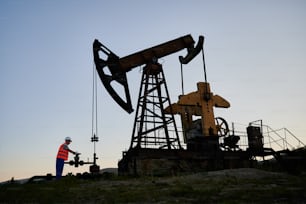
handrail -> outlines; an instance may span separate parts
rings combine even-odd
[[[304,147],[306,148],[306,145],[299,139],[290,131],[286,128],[273,129],[269,126],[267,125],[263,125],[262,128],[262,132],[264,139],[264,147],[268,147],[271,148],[274,144],[274,147],[279,148],[282,150],[291,149],[289,150],[294,150],[299,148]],[[243,149],[244,149],[249,146],[248,145],[248,139],[246,131],[242,131],[240,127],[239,130],[235,129],[234,133],[235,135],[240,137],[240,139],[238,143],[238,146]],[[240,126],[244,126],[243,128],[247,127],[248,126],[244,124],[234,123],[239,125]],[[294,141],[298,144],[296,145],[295,145],[289,142],[290,141]],[[284,135],[283,135],[278,132],[283,131],[284,131]],[[178,131],[182,134],[183,130]],[[276,152],[280,149],[275,149]],[[232,130],[230,130],[231,134]]]
[[[283,129],[287,132],[294,138],[300,143],[298,144],[302,144],[302,147],[305,147],[306,145],[299,139],[290,131],[286,128]]]
[[[260,124],[262,130],[261,131],[263,135],[264,139],[264,145],[266,148],[268,144],[270,149],[273,146],[279,148],[283,150],[288,149],[292,150],[297,149],[302,147],[306,147],[306,145],[299,139],[290,131],[286,128],[282,128],[274,130],[270,126],[266,125]],[[235,129],[235,135],[242,137],[246,137],[246,139],[244,142],[248,143],[247,142],[247,136],[246,132],[239,130]],[[242,144],[242,140],[239,141],[239,146],[246,146],[246,144]],[[247,125],[238,123],[234,123],[237,125],[247,127]],[[283,136],[279,131],[284,131]],[[254,122],[250,124],[253,124],[258,121],[254,121]]]
[[[305,147],[305,144],[299,139],[290,131],[286,128],[282,128],[274,130],[270,127],[266,125],[264,126],[267,127],[267,133],[269,137],[273,137],[270,134],[271,133],[273,133],[280,138],[283,142],[283,147],[284,149],[288,149],[288,146],[291,150],[296,149],[301,147]],[[297,141],[297,145],[295,146],[290,143],[289,143],[288,139],[289,139],[293,139],[296,143]],[[280,131],[284,131],[284,137],[282,137],[278,132]],[[292,136],[289,138],[288,137],[288,136]],[[275,141],[275,139],[273,138],[272,139]]]

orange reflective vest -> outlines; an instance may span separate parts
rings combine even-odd
[[[58,158],[65,160],[68,160],[68,149],[64,149],[64,146],[67,144],[63,143],[65,144],[62,144],[59,148],[58,152],[57,157]]]

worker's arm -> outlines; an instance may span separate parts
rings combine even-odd
[[[75,154],[77,153],[69,149],[68,150],[69,152],[73,154]]]
[[[67,144],[65,146],[64,144],[64,149],[67,150],[69,150],[67,151],[73,154],[76,154],[76,152],[75,152],[70,149],[69,148]]]

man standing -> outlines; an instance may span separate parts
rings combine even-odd
[[[70,150],[68,146],[72,141],[70,137],[66,137],[65,139],[65,143],[64,143],[60,146],[57,154],[56,165],[56,179],[60,179],[62,175],[64,165],[64,161],[68,160],[68,153],[71,152],[72,154],[76,154],[77,153],[71,150]]]

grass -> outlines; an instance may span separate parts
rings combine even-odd
[[[113,176],[109,178],[91,179],[86,180],[73,177],[67,177],[57,181],[53,181],[23,184],[6,184],[0,186],[0,203],[205,203],[306,203],[306,198],[305,194],[306,186],[306,178],[305,174],[295,176],[282,173],[271,173],[259,170],[254,171],[248,176],[243,175],[240,171],[250,171],[250,168],[245,170],[227,171],[207,173],[207,172],[171,177],[141,177],[137,178]]]

